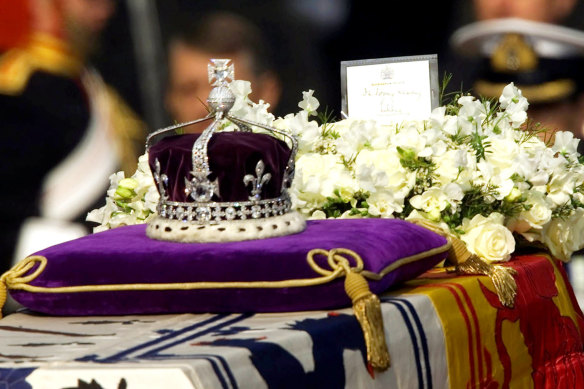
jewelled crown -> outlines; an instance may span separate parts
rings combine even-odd
[[[274,128],[229,115],[236,99],[229,85],[234,76],[234,69],[227,59],[212,59],[208,67],[209,81],[213,87],[207,100],[210,110],[208,117],[158,130],[148,137],[146,145],[149,156],[149,162],[160,196],[157,210],[159,215],[148,224],[147,233],[150,238],[187,242],[216,242],[265,238],[299,232],[305,228],[304,218],[292,210],[288,190],[294,175],[294,161],[298,143],[292,134]],[[176,134],[176,130],[205,121],[213,121],[202,133],[166,136],[154,144],[154,140],[166,135]],[[229,121],[237,126],[237,131],[220,131],[225,121]],[[262,129],[262,133],[252,132],[251,127]]]

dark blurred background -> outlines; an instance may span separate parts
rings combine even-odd
[[[213,0],[167,0],[161,1],[126,0],[118,2],[118,9],[102,36],[102,44],[92,60],[106,81],[115,87],[152,129],[168,124],[170,120],[164,110],[163,97],[166,69],[165,54],[168,37],[178,19],[191,18],[195,20],[217,10],[234,12],[253,21],[263,32],[274,54],[274,62],[283,82],[283,97],[274,114],[281,115],[298,110],[297,104],[302,98],[302,91],[314,89],[322,107],[329,107],[338,115],[341,103],[340,80],[340,61],[438,53],[441,73],[457,69],[444,69],[441,60],[447,53],[449,36],[464,18],[462,9],[458,9],[454,0],[435,2],[389,2],[382,7],[377,3],[349,0]],[[153,45],[157,47],[149,52],[155,58],[144,58],[140,46]],[[159,41],[153,41],[147,34],[153,34]],[[147,18],[140,17],[143,12],[149,13]]]

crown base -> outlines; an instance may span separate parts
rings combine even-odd
[[[179,220],[173,220],[158,216],[149,222],[146,232],[148,237],[153,239],[187,243],[222,242],[227,242],[248,240],[269,238],[298,233],[305,229],[306,223],[304,217],[294,210],[285,214],[257,219],[235,220],[213,224],[200,224],[196,222],[187,222]]]

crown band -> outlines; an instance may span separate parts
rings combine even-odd
[[[298,212],[292,211],[292,202],[287,191],[294,177],[295,157],[298,147],[298,140],[290,132],[245,119],[231,116],[229,112],[235,102],[235,96],[229,86],[228,79],[233,79],[233,68],[229,61],[214,59],[208,69],[210,81],[217,79],[207,101],[212,112],[205,118],[164,128],[148,136],[146,146],[149,153],[149,163],[160,197],[157,207],[158,216],[149,223],[147,234],[151,238],[184,242],[213,242],[269,238],[302,231],[305,227],[304,219]],[[154,138],[165,135],[183,127],[213,119],[212,123],[197,137],[191,136],[160,140],[162,146],[152,145]],[[237,127],[232,133],[222,131],[223,125],[227,120]]]
[[[159,203],[157,209],[159,216],[167,219],[201,223],[202,224],[224,221],[255,219],[264,218],[281,215],[288,212],[291,208],[291,200],[287,197],[279,197],[279,198],[254,201],[224,202],[177,202],[167,201]]]

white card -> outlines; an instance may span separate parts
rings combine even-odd
[[[438,107],[438,82],[437,55],[428,55],[424,56],[400,57],[341,62],[342,110],[348,117],[358,119],[373,119],[383,123],[398,123],[404,120],[420,120],[427,119],[434,108]]]

